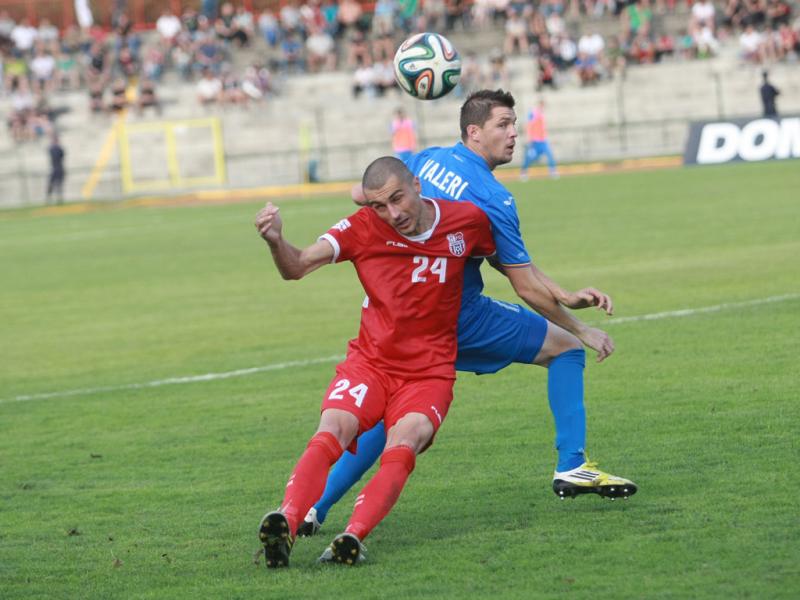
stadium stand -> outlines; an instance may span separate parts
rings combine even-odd
[[[0,50],[3,55],[0,104],[10,134],[0,139],[0,206],[41,203],[45,191],[48,133],[56,127],[67,152],[66,198],[114,198],[145,191],[171,192],[209,183],[243,187],[304,181],[311,161],[322,180],[353,178],[372,157],[389,151],[388,120],[399,104],[416,119],[422,144],[451,142],[457,135],[454,116],[461,98],[475,87],[509,87],[523,106],[532,104],[540,93],[548,97],[551,138],[562,162],[680,153],[689,120],[758,114],[761,70],[767,67],[781,94],[781,111],[800,112],[800,20],[797,7],[783,0],[701,0],[690,5],[672,0],[617,2],[613,0],[474,0],[381,0],[369,5],[350,0],[290,0],[253,10],[254,2],[222,3],[215,17],[173,1],[148,23],[141,22],[140,2],[90,27],[79,28],[66,13],[59,21],[0,10]],[[387,67],[396,46],[411,30],[437,30],[449,36],[465,59],[462,86],[454,95],[433,103],[417,102],[393,89]],[[210,179],[191,174],[175,177],[175,169],[215,172]],[[136,188],[135,172],[155,185]],[[149,130],[142,125],[155,121],[167,123]],[[157,172],[172,164],[171,177]],[[354,99],[355,77],[362,92]]]

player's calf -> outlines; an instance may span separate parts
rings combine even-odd
[[[264,548],[266,564],[267,568],[289,567],[289,558],[294,541],[287,518],[284,514],[278,511],[273,511],[265,515],[259,526],[259,538]]]

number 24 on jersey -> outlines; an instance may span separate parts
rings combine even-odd
[[[428,256],[414,256],[413,262],[416,266],[413,271],[411,277],[412,283],[419,283],[426,282],[429,275],[434,276],[438,276],[439,283],[445,283],[446,279],[447,263],[447,258],[441,257],[435,258],[431,264]]]

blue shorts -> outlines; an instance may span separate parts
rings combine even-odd
[[[485,374],[495,373],[512,363],[531,364],[542,347],[547,331],[547,319],[519,305],[507,303],[480,295],[478,299],[462,307],[458,325],[458,353],[456,363],[456,370]]]

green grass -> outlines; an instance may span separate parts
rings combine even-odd
[[[641,492],[626,503],[586,497],[560,503],[549,488],[555,457],[544,370],[516,365],[495,376],[461,375],[448,421],[419,465],[395,509],[367,540],[370,563],[355,569],[321,567],[313,563],[331,536],[345,525],[355,495],[353,491],[331,513],[320,538],[298,542],[289,571],[271,572],[253,564],[258,518],[280,501],[286,478],[316,425],[321,395],[332,374],[333,361],[205,382],[122,389],[124,385],[339,355],[356,329],[362,293],[349,265],[327,267],[301,283],[281,281],[251,223],[258,204],[181,208],[122,208],[75,215],[39,216],[19,211],[0,218],[0,598],[129,598],[534,598],[797,598],[800,594],[797,483],[800,298],[663,320],[607,323],[618,350],[606,363],[587,366],[589,450],[607,469],[636,480]],[[800,170],[795,162],[566,178],[513,186],[530,251],[541,268],[566,287],[594,285],[613,294],[619,317],[756,300],[800,291]],[[288,238],[304,245],[353,208],[345,197],[282,202]],[[490,272],[486,290],[499,298],[514,299],[506,281]],[[25,400],[17,397],[102,387],[112,390]],[[584,318],[603,323],[597,312]]]

